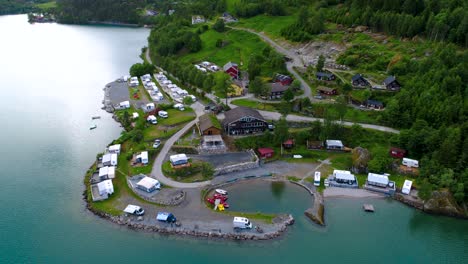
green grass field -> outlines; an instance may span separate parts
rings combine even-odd
[[[246,107],[253,108],[261,110],[270,111],[276,111],[276,109],[273,104],[261,103],[259,103],[259,102],[247,99],[238,99],[231,101],[231,103],[238,106],[242,106]]]
[[[281,29],[288,25],[292,24],[297,18],[297,15],[283,16],[277,16],[260,15],[245,19],[241,19],[239,22],[230,24],[229,26],[238,27],[243,27],[252,29],[258,32],[264,32],[268,36],[274,39],[283,39],[280,34]]]
[[[57,7],[57,5],[56,1],[49,1],[51,2],[39,3],[34,5],[40,9],[45,12]]]

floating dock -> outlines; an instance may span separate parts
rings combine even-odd
[[[364,204],[363,207],[364,211],[369,212],[374,212],[374,208],[372,204]]]

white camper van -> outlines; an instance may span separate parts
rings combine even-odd
[[[168,112],[164,111],[159,111],[158,113],[158,117],[159,116],[163,118],[168,118]]]
[[[402,164],[408,167],[412,167],[417,168],[419,167],[419,164],[418,160],[415,160],[407,158],[403,158],[402,160]]]
[[[233,225],[234,229],[250,229],[252,228],[252,224],[249,220],[248,218],[242,217],[234,217],[233,221]]]
[[[183,104],[179,103],[177,104],[175,104],[174,107],[175,108],[181,111],[184,111],[185,109]]]
[[[412,185],[412,181],[408,180],[405,180],[402,190],[402,193],[408,195],[410,194],[411,189]]]
[[[124,212],[130,214],[140,216],[144,215],[145,211],[139,206],[129,204],[124,210]]]

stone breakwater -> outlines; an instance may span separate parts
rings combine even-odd
[[[293,181],[289,181],[292,183],[302,187],[308,191],[313,197],[314,195],[314,203],[312,208],[308,208],[304,213],[306,216],[314,222],[318,224],[318,225],[325,226],[324,213],[325,209],[324,205],[324,201],[323,197],[319,192],[315,191],[313,187],[311,187],[307,186],[311,183],[302,183]]]

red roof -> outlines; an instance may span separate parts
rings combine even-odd
[[[270,148],[258,148],[258,152],[262,155],[265,155],[269,153],[274,153],[274,150]]]
[[[287,145],[293,145],[294,144],[294,140],[293,139],[289,139],[287,140],[282,144]]]

